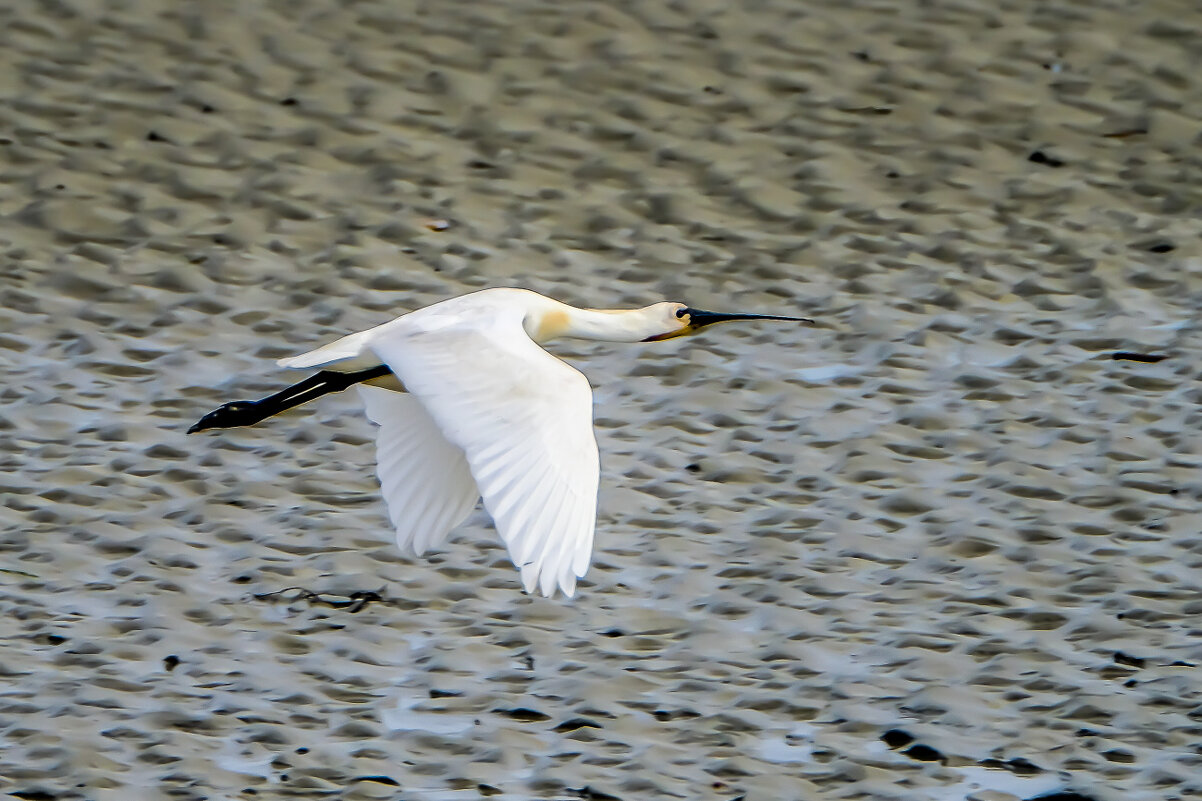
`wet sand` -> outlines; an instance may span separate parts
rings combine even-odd
[[[1194,2],[1098,3],[729,3],[91,2],[9,3],[0,13],[0,356],[5,375],[0,430],[4,501],[0,595],[0,791],[31,799],[469,798],[898,799],[1013,801],[1062,790],[1100,801],[1164,801],[1202,793],[1199,744],[1202,481],[1200,474],[1202,15]],[[331,398],[253,429],[187,438],[185,428],[223,400],[260,397],[294,379],[271,361],[445,297],[496,284],[525,286],[580,305],[624,307],[672,297],[701,307],[810,314],[818,328],[745,327],[652,346],[565,343],[554,348],[593,380],[603,473],[595,563],[574,602],[528,597],[480,511],[442,554],[414,561],[396,551],[373,475],[372,429],[353,396]],[[1119,349],[1168,356],[1155,364],[1110,359]]]

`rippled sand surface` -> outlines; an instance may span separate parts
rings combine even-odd
[[[1195,2],[627,2],[207,2],[9,2],[0,13],[0,447],[4,500],[0,594],[0,790],[27,799],[859,799],[1181,799],[1202,792],[1200,373],[1202,284],[1202,13]],[[185,428],[223,400],[260,397],[293,380],[271,361],[448,296],[493,285],[523,285],[578,304],[623,307],[673,297],[706,308],[810,313],[820,327],[733,326],[690,340],[643,346],[568,343],[555,348],[593,379],[603,470],[597,556],[575,602],[527,597],[481,512],[433,559],[409,560],[395,549],[373,475],[372,430],[353,396],[330,398],[256,428],[187,438]],[[1166,355],[1158,364],[1111,360],[1115,350]]]

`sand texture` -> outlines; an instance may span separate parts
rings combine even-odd
[[[1061,801],[1169,801],[1202,795],[1202,9],[1195,0],[730,2],[13,0],[0,6],[0,493],[0,792],[35,801],[193,799],[601,799],[1011,801],[1059,792]],[[529,597],[480,510],[445,550],[420,561],[397,551],[374,477],[373,429],[350,392],[248,429],[185,437],[188,425],[225,400],[261,397],[297,379],[272,361],[476,287],[522,285],[580,305],[629,308],[668,297],[708,309],[810,314],[819,326],[749,325],[652,345],[564,342],[552,348],[591,377],[603,473],[595,561],[574,602]],[[1113,361],[1116,350],[1166,356],[1161,362]]]

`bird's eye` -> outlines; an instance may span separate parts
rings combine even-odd
[[[681,308],[676,311],[675,314],[676,318],[681,319],[685,317],[687,313],[687,309]]]

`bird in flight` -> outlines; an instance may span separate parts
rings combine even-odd
[[[676,302],[663,302],[632,310],[580,309],[521,288],[492,288],[440,302],[301,355],[278,360],[280,367],[320,370],[308,378],[260,401],[232,401],[202,417],[188,432],[251,425],[326,394],[357,386],[369,417],[377,426],[377,472],[399,546],[419,555],[443,542],[482,498],[529,594],[537,589],[550,598],[558,589],[570,598],[589,565],[594,536],[600,467],[593,427],[591,386],[582,374],[540,347],[557,336],[623,342],[654,342],[691,334],[717,323],[744,320],[774,320],[813,323],[809,318],[701,311]]]

